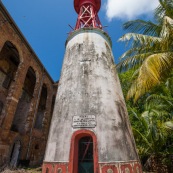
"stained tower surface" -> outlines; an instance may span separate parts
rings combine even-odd
[[[74,6],[78,16],[75,30],[69,34],[66,43],[66,48],[59,86],[56,98],[54,111],[50,129],[46,152],[44,160],[42,173],[142,173],[141,167],[137,153],[136,148],[129,121],[125,103],[117,73],[114,67],[114,60],[111,48],[111,40],[107,33],[103,31],[102,26],[97,14],[100,8],[101,2],[100,0],[74,0]]]

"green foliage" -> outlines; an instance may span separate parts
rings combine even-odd
[[[126,102],[131,123],[133,132],[135,138],[138,151],[139,155],[140,155],[141,159],[148,157],[148,158],[153,155],[164,155],[173,153],[173,138],[172,134],[173,128],[173,99],[172,95],[173,91],[173,86],[171,85],[173,81],[173,77],[171,76],[164,82],[162,82],[160,86],[157,86],[152,90],[144,95],[135,103],[131,99]],[[128,71],[120,74],[119,75],[124,95],[128,92],[128,87],[131,85],[134,71],[132,69]]]
[[[173,0],[160,0],[160,5],[155,11],[155,15],[156,23],[152,23],[151,21],[146,21],[140,20],[130,21],[124,24],[124,28],[132,32],[124,35],[118,41],[123,41],[130,45],[130,49],[123,54],[120,58],[121,62],[117,65],[117,69],[122,72],[132,69],[134,70],[133,81],[131,84],[130,88],[127,93],[127,99],[134,98],[134,103],[143,95],[148,92],[154,87],[158,85],[168,77],[173,67],[173,7],[172,9],[173,4]]]
[[[120,41],[126,42],[130,49],[125,52],[120,58],[120,62],[117,66],[118,71],[123,73],[119,74],[119,75],[124,95],[127,100],[127,107],[138,151],[142,161],[146,162],[146,158],[154,158],[158,156],[161,156],[162,163],[169,165],[169,158],[164,156],[169,154],[173,154],[173,137],[172,133],[173,129],[173,0],[159,0],[160,4],[155,10],[154,16],[155,18],[155,23],[150,21],[137,20],[126,22],[123,26],[123,28],[131,32],[122,36],[119,40]]]

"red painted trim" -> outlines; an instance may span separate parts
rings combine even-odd
[[[58,169],[61,173],[67,173],[68,171],[67,172],[68,168],[68,163],[63,163],[49,162],[44,162],[42,166],[42,173],[58,173]]]
[[[55,164],[54,172],[52,173],[58,173],[58,170],[58,169],[62,170],[60,171],[59,172],[64,173],[68,172],[66,170],[66,165],[63,164],[59,165],[61,164],[57,164],[56,166]]]
[[[133,168],[135,173],[142,173],[142,168],[140,164],[141,163],[135,163]],[[138,168],[138,172],[137,170]]]
[[[78,146],[79,140],[83,137],[88,136],[92,137],[93,141],[93,147],[94,163],[94,173],[99,173],[98,157],[97,140],[96,136],[92,131],[86,130],[79,130],[75,132],[74,133],[71,139],[70,158],[69,156],[69,173],[77,173],[78,171]]]
[[[128,169],[129,173],[142,173],[142,171],[141,164],[139,162],[135,161],[130,161],[121,163],[123,162],[108,163],[99,164],[99,169],[101,173],[126,173]],[[71,173],[71,172],[67,170],[70,170],[72,171],[71,168],[69,169],[69,165],[66,161],[66,163],[48,162],[44,162],[42,172],[43,173],[58,173],[58,171],[62,173]],[[74,164],[74,159],[72,164]],[[73,173],[74,173],[75,169],[74,171],[73,169]],[[77,172],[76,172],[75,173],[79,173]],[[76,154],[75,152],[74,154]],[[77,167],[76,169],[78,169]],[[46,171],[47,169],[47,172]]]
[[[121,171],[122,173],[126,173],[127,172],[126,169],[128,169],[129,173],[133,173],[133,169],[131,164],[130,163],[128,164],[121,165]]]
[[[42,173],[48,173],[53,172],[53,165],[51,164],[44,164],[43,167]]]
[[[130,162],[123,163],[119,162],[110,164],[106,163],[108,164],[102,164],[98,165],[100,166],[101,173],[125,173],[129,172],[127,173],[142,173],[142,171],[141,164],[138,162],[134,162],[130,161]]]
[[[114,173],[118,173],[118,168],[114,165],[106,165],[102,167],[102,173],[107,173],[110,168],[113,172]]]

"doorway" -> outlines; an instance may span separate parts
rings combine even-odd
[[[94,167],[93,150],[93,140],[91,136],[84,136],[86,137],[82,137],[79,141],[78,146],[78,173],[94,173]]]
[[[18,163],[19,157],[19,156],[21,145],[20,141],[16,141],[13,146],[10,158],[10,166],[15,168],[15,166],[16,168]]]
[[[80,130],[75,131],[72,136],[71,141],[70,155],[69,162],[69,173],[99,173],[98,157],[97,140],[95,133],[89,130],[84,129],[80,129]]]

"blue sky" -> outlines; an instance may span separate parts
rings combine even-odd
[[[2,0],[4,5],[31,46],[51,76],[55,81],[59,80],[61,71],[62,63],[64,55],[65,49],[65,42],[71,29],[68,25],[75,26],[77,15],[73,7],[73,0],[8,0]],[[103,26],[109,26],[105,29],[110,36],[112,40],[113,44],[113,53],[115,58],[115,62],[118,63],[118,57],[125,51],[125,47],[123,43],[117,42],[118,38],[122,36],[125,33],[122,29],[122,24],[126,21],[130,19],[142,18],[147,20],[152,18],[151,14],[153,9],[158,4],[157,0],[102,0],[102,7],[99,13],[99,17]],[[140,4],[143,8],[139,8],[138,4]]]

